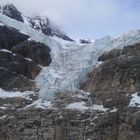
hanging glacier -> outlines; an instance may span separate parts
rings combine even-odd
[[[125,46],[134,44],[140,42],[140,30],[134,30],[115,38],[107,37],[101,39],[95,40],[95,42],[94,43],[85,45],[74,42],[65,41],[60,39],[52,38],[54,37],[49,37],[33,29],[27,25],[23,23],[14,20],[1,14],[0,15],[0,21],[4,24],[10,27],[12,27],[20,31],[20,32],[28,35],[35,40],[43,43],[50,47],[52,55],[52,63],[47,67],[43,67],[42,71],[40,73],[36,78],[36,84],[38,87],[40,91],[40,95],[43,100],[48,100],[53,98],[56,93],[67,91],[71,91],[73,92],[77,90],[82,82],[86,79],[86,75],[93,69],[98,60],[99,56],[100,56],[105,52],[109,51],[115,48],[117,48],[121,49]]]
[[[42,72],[37,76],[36,81],[37,84],[40,90],[40,94],[43,100],[47,100],[53,98],[55,94],[62,92],[68,91],[72,91],[73,92],[79,89],[79,87],[84,80],[86,80],[86,75],[93,69],[97,62],[99,57],[100,56],[105,52],[109,51],[115,48],[121,49],[125,46],[131,45],[140,42],[140,30],[133,30],[121,36],[116,38],[106,37],[95,41],[93,44],[83,45],[76,43],[69,43],[71,42],[61,43],[60,41],[61,47],[61,51],[53,52],[52,62],[50,66],[48,67],[43,68]]]

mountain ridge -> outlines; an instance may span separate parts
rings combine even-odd
[[[56,36],[65,40],[70,41],[75,41],[69,37],[63,32],[59,30],[59,28],[53,25],[52,24],[49,19],[50,18],[45,17],[37,16],[30,17],[23,15],[23,13],[18,10],[14,5],[10,3],[11,4],[0,5],[0,9],[1,13],[13,19],[24,23],[28,25],[34,29],[41,32],[46,35],[51,36]]]

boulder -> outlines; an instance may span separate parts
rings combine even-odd
[[[117,49],[114,49],[110,51],[105,53],[101,56],[99,57],[98,61],[104,61],[118,57],[121,55],[121,50]]]
[[[15,88],[25,90],[34,88],[35,86],[33,79],[38,75],[41,69],[36,63],[27,59],[26,59],[20,55],[17,55],[7,51],[0,51],[0,87],[7,90],[11,90]]]
[[[5,26],[0,26],[0,48],[6,49],[10,50],[12,47],[28,39],[30,37],[21,33],[15,29]]]
[[[17,53],[27,58],[30,58],[31,59],[36,63],[43,66],[48,66],[51,62],[51,57],[50,52],[51,52],[50,48],[42,43],[31,40],[32,41],[25,41],[12,48],[12,52]]]

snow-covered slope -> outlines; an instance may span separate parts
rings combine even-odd
[[[95,41],[95,43],[82,45],[78,43],[66,41],[62,41],[61,39],[52,38],[45,35],[39,32],[38,32],[25,24],[11,19],[1,14],[0,15],[0,21],[5,24],[11,27],[15,28],[21,32],[28,35],[32,38],[43,43],[44,43],[50,47],[52,51],[52,62],[50,66],[48,67],[44,67],[40,74],[38,75],[36,79],[36,83],[38,87],[40,90],[40,94],[42,99],[51,99],[54,95],[55,94],[59,92],[63,92],[68,90],[71,91],[76,91],[79,87],[80,85],[86,78],[87,73],[95,66],[100,55],[102,55],[104,52],[112,50],[114,48],[122,48],[125,46],[140,42],[140,30],[137,30],[131,31],[121,36],[116,38],[106,37]]]
[[[113,49],[114,48],[118,48],[122,49],[124,46],[128,46],[133,44],[138,43],[140,42],[140,30],[134,30],[130,31],[126,33],[122,34],[122,35],[115,38],[108,36],[101,39],[96,40],[94,44],[95,48],[98,50],[99,54],[100,55],[107,51],[109,51]]]
[[[38,16],[40,15],[30,17],[25,15],[20,11],[12,4],[2,4],[4,5],[0,5],[0,11],[2,14],[7,16],[18,21],[22,22],[26,24],[32,28],[48,36],[54,36],[64,39],[64,40],[73,41],[70,37],[69,37],[62,31],[56,26],[45,16]]]

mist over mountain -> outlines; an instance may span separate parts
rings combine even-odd
[[[5,15],[11,18],[24,23],[28,25],[36,30],[41,32],[45,34],[46,35],[50,36],[54,36],[64,39],[64,40],[73,41],[70,37],[69,37],[62,31],[60,31],[58,27],[57,27],[52,23],[51,22],[47,17],[43,17],[36,15],[38,16],[29,17],[24,15],[24,13],[22,13],[12,4],[5,4],[7,5],[0,6],[0,11]]]

